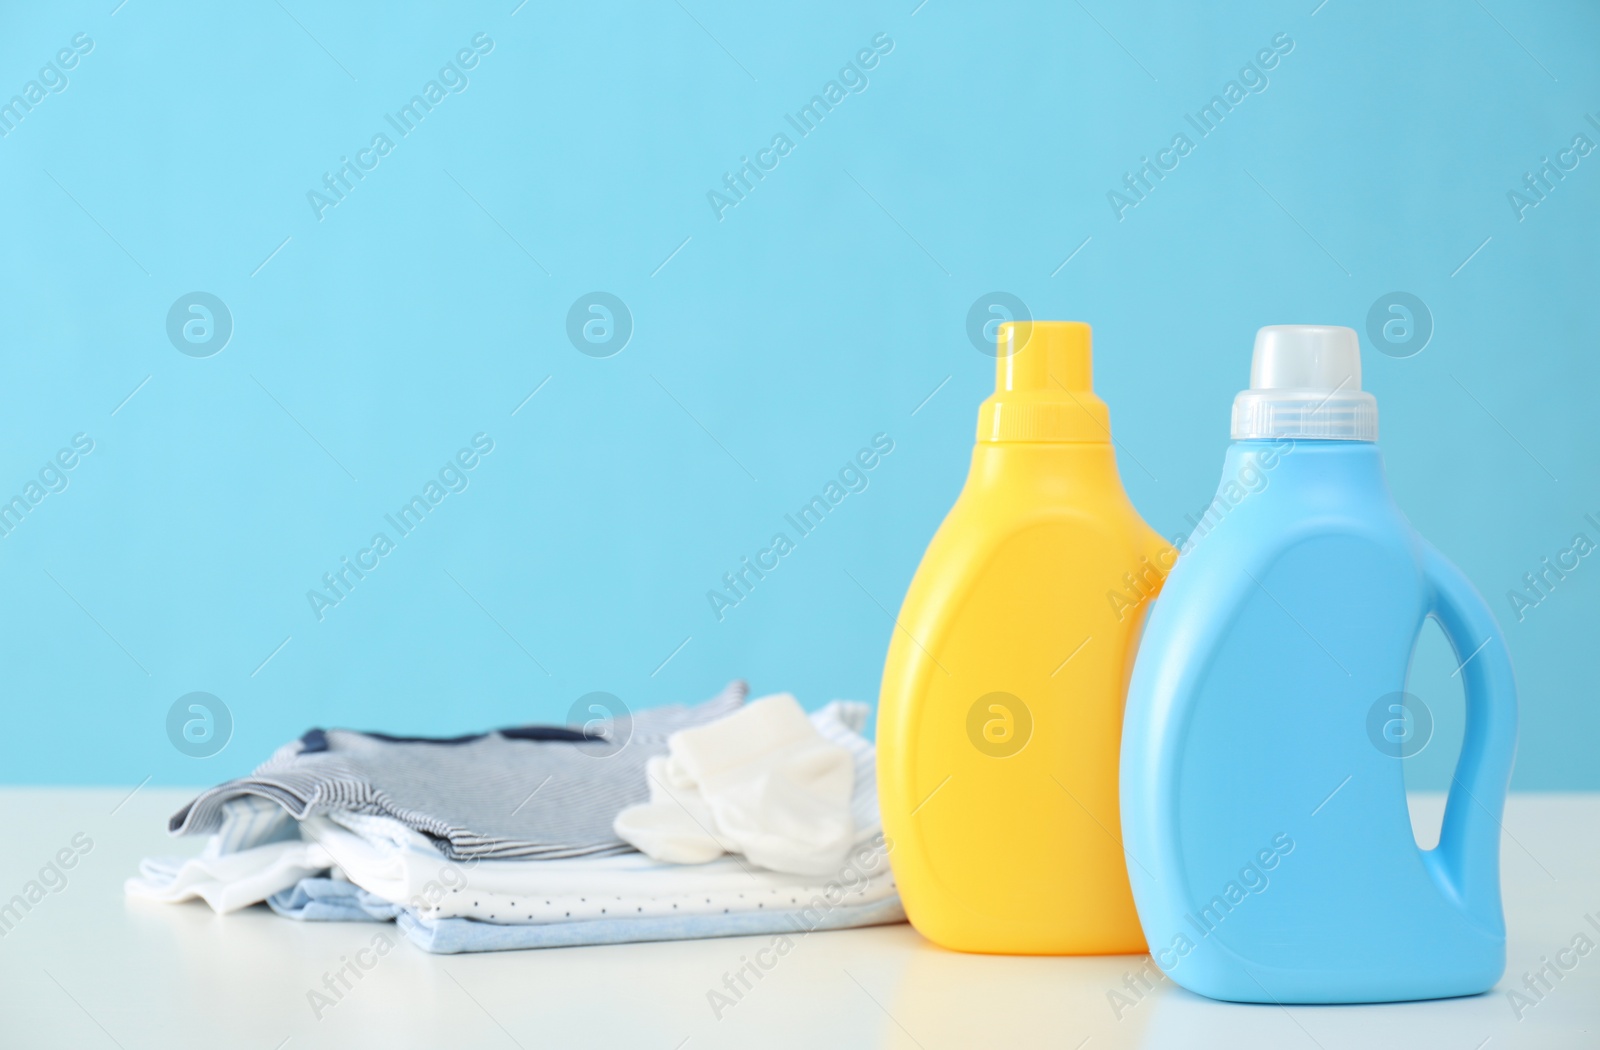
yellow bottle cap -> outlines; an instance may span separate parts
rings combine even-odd
[[[1092,390],[1091,326],[1081,322],[1043,321],[1001,323],[998,330],[996,392],[980,407],[977,440],[993,442],[1110,442],[1109,410]]]

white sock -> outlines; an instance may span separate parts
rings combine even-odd
[[[615,821],[618,835],[658,861],[684,863],[704,862],[724,852],[740,852],[764,868],[798,874],[828,874],[841,866],[855,831],[850,806],[855,771],[850,753],[821,737],[792,695],[780,694],[756,700],[717,722],[676,733],[669,739],[669,756],[650,762],[652,802],[623,810]]]
[[[693,783],[684,783],[673,775],[665,756],[650,759],[647,764],[651,801],[626,808],[615,818],[613,828],[621,838],[653,859],[667,863],[694,864],[712,861],[730,850],[713,833],[714,818]]]

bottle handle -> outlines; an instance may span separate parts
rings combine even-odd
[[[1423,567],[1430,594],[1429,612],[1440,624],[1457,658],[1465,696],[1465,734],[1451,784],[1437,848],[1424,854],[1435,877],[1463,910],[1489,929],[1504,930],[1500,898],[1499,857],[1503,808],[1516,749],[1517,705],[1514,673],[1503,635],[1489,607],[1464,574],[1433,547],[1424,543]]]

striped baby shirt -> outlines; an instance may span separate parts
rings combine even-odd
[[[222,827],[227,801],[250,795],[274,802],[296,820],[337,810],[390,816],[430,838],[446,857],[457,860],[594,856],[632,851],[611,829],[618,811],[649,798],[645,766],[650,757],[665,754],[670,733],[719,719],[739,708],[747,695],[746,683],[735,680],[709,701],[690,707],[673,705],[615,719],[602,735],[527,727],[447,739],[399,738],[346,730],[314,730],[281,749],[251,774],[208,789],[168,820],[173,835],[213,833]]]

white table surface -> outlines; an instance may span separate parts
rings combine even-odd
[[[1517,1017],[1505,992],[1584,931],[1600,942],[1586,915],[1600,921],[1600,795],[1521,795],[1509,802],[1502,856],[1509,940],[1508,975],[1491,994],[1449,1001],[1350,1007],[1239,1006],[1211,1002],[1165,983],[1117,1020],[1107,996],[1144,957],[1015,958],[953,954],[926,943],[907,925],[809,934],[718,1020],[706,994],[771,937],[431,957],[402,940],[318,1020],[306,994],[384,927],[357,923],[295,923],[258,908],[219,917],[202,904],[166,905],[124,899],[120,886],[144,854],[196,852],[199,840],[169,840],[164,821],[193,791],[142,789],[0,789],[0,810],[9,833],[0,861],[0,902],[8,900],[80,831],[94,842],[58,892],[51,893],[0,939],[0,1048],[299,1050],[306,1047],[630,1047],[693,1050],[709,1047],[1084,1048],[1457,1048],[1465,1050],[1600,1048],[1600,947],[1579,962],[1541,1001]],[[1412,804],[1435,836],[1442,799],[1421,795]]]

